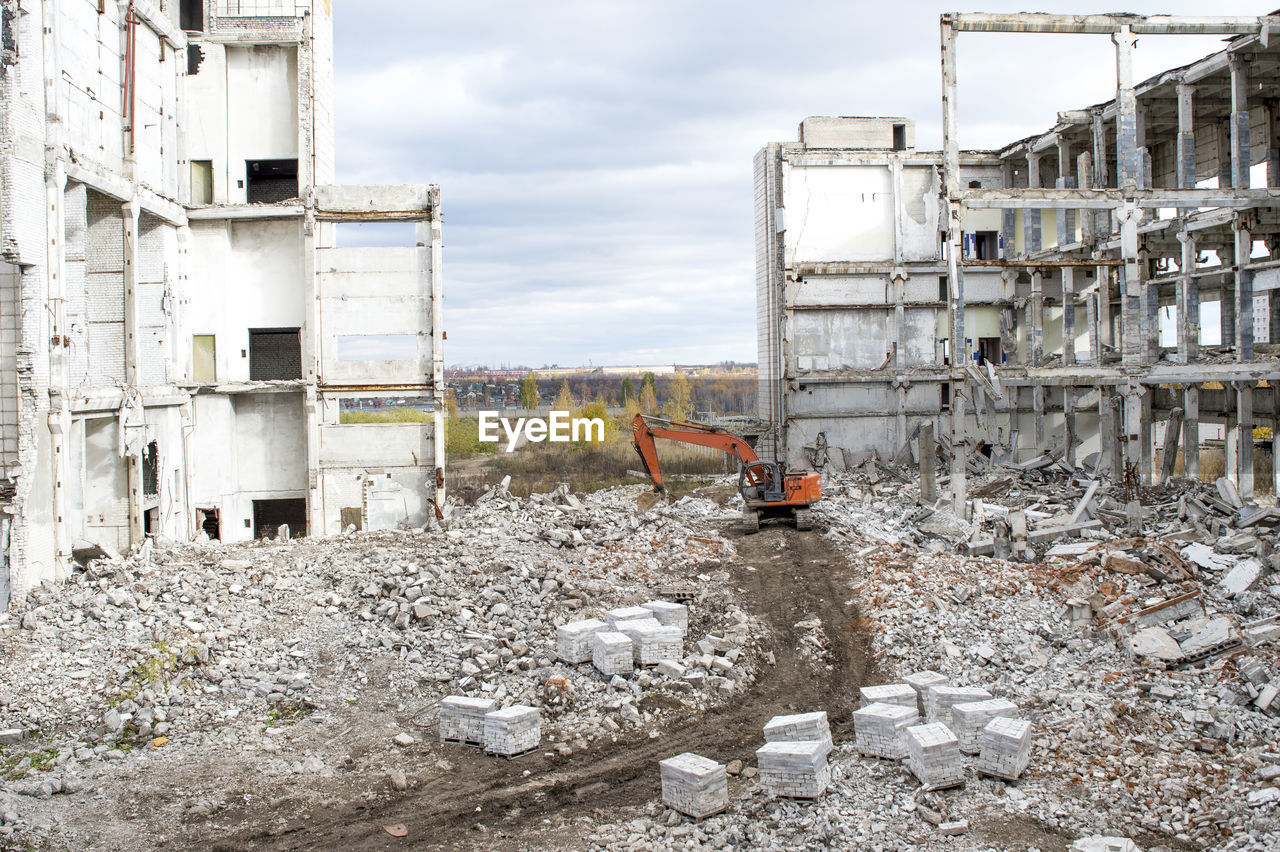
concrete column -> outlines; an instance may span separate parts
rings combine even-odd
[[[1242,499],[1250,499],[1254,493],[1253,441],[1252,434],[1254,426],[1253,405],[1253,383],[1242,382],[1235,385],[1237,402],[1237,488]]]
[[[1280,99],[1270,98],[1266,103],[1268,152],[1267,167],[1267,186],[1272,187],[1280,186]]]
[[[1033,430],[1036,451],[1041,450],[1045,447],[1046,432],[1045,427],[1045,394],[1043,384],[1036,383],[1032,388]]]
[[[1229,51],[1228,56],[1230,72],[1231,102],[1230,130],[1231,172],[1231,185],[1235,188],[1248,188],[1250,184],[1250,125],[1247,98],[1248,76],[1248,63],[1253,57]]]
[[[1226,393],[1224,393],[1226,413],[1225,419],[1224,464],[1225,476],[1238,486],[1238,451],[1239,433],[1236,412],[1236,396],[1233,392],[1233,386],[1228,382],[1225,387]]]
[[[1058,175],[1056,183],[1056,188],[1075,188],[1076,180],[1073,174],[1075,163],[1071,156],[1071,146],[1069,141],[1059,135],[1057,143],[1058,159]],[[1061,208],[1056,213],[1057,243],[1060,247],[1075,242],[1075,210]]]
[[[1230,153],[1231,149],[1231,117],[1229,114],[1226,120],[1217,126],[1218,144],[1218,170],[1219,186],[1224,188],[1231,187],[1233,175],[1231,165]]]
[[[1120,469],[1122,476],[1128,465],[1137,465],[1140,476],[1144,476],[1143,460],[1149,456],[1149,433],[1144,434],[1144,395],[1142,387],[1130,384],[1122,391],[1122,430],[1121,441],[1123,465]],[[1145,484],[1147,479],[1140,480]],[[1145,443],[1147,449],[1143,449]]]
[[[1254,323],[1253,318],[1253,289],[1254,271],[1245,268],[1249,265],[1252,248],[1252,238],[1247,215],[1236,213],[1233,223],[1235,242],[1235,278],[1234,297],[1236,337],[1236,361],[1253,360],[1253,351]]]
[[[140,307],[137,293],[138,281],[138,230],[141,208],[135,200],[122,205],[123,234],[124,326],[125,383],[134,390],[141,388],[140,368],[141,350],[140,330],[141,326]],[[141,545],[145,538],[144,511],[144,477],[142,453],[127,454],[127,479],[129,540],[131,545]]]
[[[71,549],[66,487],[71,469],[66,439],[71,427],[70,399],[64,394],[70,385],[67,337],[70,329],[66,316],[66,226],[64,207],[67,179],[61,159],[56,159],[46,169],[46,245],[51,341],[49,351],[49,386],[50,406],[47,418],[51,439],[53,535],[57,563],[55,567],[58,578],[70,563]]]
[[[1089,338],[1089,361],[1096,365],[1101,364],[1101,357],[1098,311],[1098,296],[1095,292],[1088,295],[1086,303],[1086,319]]]
[[[937,493],[935,473],[936,455],[934,428],[932,421],[926,421],[921,427],[919,435],[920,493],[921,502],[930,505],[934,504],[937,500]]]
[[[1032,255],[1040,251],[1042,246],[1041,235],[1041,210],[1028,207],[1023,209],[1024,235],[1024,242],[1027,255]],[[1028,172],[1028,188],[1041,188],[1040,165],[1042,155],[1028,150],[1027,156]]]
[[[1152,394],[1150,390],[1144,390],[1139,397],[1138,460],[1140,482],[1146,486],[1154,484],[1154,432]]]
[[[1227,286],[1224,282],[1223,289],[1219,292],[1220,310],[1220,330],[1221,346],[1225,348],[1234,347],[1236,343],[1236,301],[1233,291],[1226,290]]]
[[[1077,182],[1079,187],[1083,189],[1093,188],[1093,175],[1092,154],[1087,151],[1077,156]],[[1078,214],[1080,221],[1080,240],[1084,245],[1094,245],[1095,218],[1090,211],[1081,209]]]
[[[1069,366],[1075,364],[1076,360],[1075,349],[1076,327],[1075,322],[1075,267],[1061,267],[1063,313],[1062,318],[1063,360],[1064,365]]]
[[[1199,459],[1200,451],[1199,428],[1199,385],[1191,384],[1185,387],[1183,391],[1183,407],[1184,413],[1183,428],[1184,476],[1193,479],[1199,479]]]
[[[1097,316],[1097,322],[1100,343],[1113,346],[1115,343],[1111,319],[1111,266],[1097,266],[1095,274],[1098,283]]]
[[[1199,357],[1200,318],[1198,284],[1194,276],[1197,252],[1194,232],[1183,229],[1177,235],[1181,245],[1180,273],[1177,284],[1177,363],[1185,364]]]
[[[1109,184],[1108,162],[1109,158],[1102,112],[1101,108],[1092,110],[1092,157],[1093,173],[1091,186],[1095,188],[1107,188]],[[1109,233],[1111,229],[1111,210],[1097,210],[1093,214],[1094,226],[1093,231],[1095,235]]]
[[[1175,468],[1178,445],[1184,410],[1180,407],[1174,407],[1166,421],[1161,463],[1157,484],[1162,485],[1168,482],[1173,475]]]
[[[1272,411],[1271,425],[1272,433],[1271,443],[1272,457],[1272,491],[1273,495],[1280,495],[1280,383],[1271,382],[1270,386]]]
[[[897,344],[893,350],[893,364],[896,369],[903,369],[905,365],[905,342],[907,338],[907,331],[905,319],[905,273],[895,271],[891,278],[894,297],[894,307],[896,338]]]
[[[1117,88],[1117,127],[1116,131],[1117,161],[1117,185],[1121,188],[1128,186],[1136,188],[1140,185],[1140,160],[1138,148],[1137,101],[1132,79],[1132,55],[1135,39],[1128,26],[1124,24],[1111,36],[1116,48]]]
[[[1188,189],[1195,187],[1196,160],[1193,113],[1195,86],[1180,83],[1176,85],[1177,101],[1176,178],[1178,188]],[[1179,208],[1179,216],[1189,215],[1191,208]]]
[[[445,391],[444,360],[444,308],[442,258],[442,218],[440,189],[434,188],[431,197],[431,214],[428,222],[419,222],[416,227],[419,282],[429,287],[432,337],[432,392],[435,409],[433,420],[433,460],[435,467],[435,479],[434,498],[438,507],[444,507],[446,498],[445,475],[445,427],[443,418]]]
[[[1159,359],[1159,327],[1160,289],[1159,284],[1151,280],[1151,263],[1148,250],[1144,247],[1139,250],[1139,272],[1142,278],[1142,290],[1144,305],[1143,330],[1145,346],[1145,358],[1149,363]]]
[[[1001,237],[1003,241],[1005,257],[1011,258],[1017,255],[1016,248],[1016,219],[1017,211],[1012,208],[1004,208],[1001,212]],[[1012,164],[1007,160],[1002,162],[1002,169],[1003,183],[1006,188],[1011,188],[1014,184]]]
[[[1039,363],[1043,356],[1043,273],[1038,269],[1033,269],[1031,273],[1031,293],[1028,305],[1028,363],[1033,366]]]
[[[314,190],[306,189],[308,208],[304,214],[302,247],[303,323],[301,338],[302,377],[307,384],[303,399],[303,416],[305,451],[307,462],[307,536],[322,536],[326,535],[323,493],[323,480],[320,464],[321,431],[323,427],[323,399],[318,393],[316,384],[321,373],[319,344],[320,314],[319,274],[317,268],[319,224],[316,219],[315,211]]]
[[[1065,460],[1069,467],[1075,467],[1077,463],[1077,456],[1076,451],[1077,439],[1075,405],[1075,388],[1069,385],[1063,387],[1064,441],[1065,449]]]

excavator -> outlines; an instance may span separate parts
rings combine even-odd
[[[659,438],[721,450],[739,462],[739,491],[744,501],[743,530],[747,533],[758,532],[761,520],[765,518],[792,518],[798,530],[812,529],[811,505],[821,499],[820,475],[813,471],[788,471],[781,461],[761,461],[749,443],[738,435],[707,425],[666,420],[638,413],[632,420],[633,442],[645,470],[653,483],[655,493],[666,494],[656,452],[655,439]]]

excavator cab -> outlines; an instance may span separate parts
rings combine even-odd
[[[745,464],[741,467],[739,479],[739,489],[745,501],[760,501],[770,503],[782,501],[785,497],[783,484],[784,478],[781,465],[772,462],[759,461]]]

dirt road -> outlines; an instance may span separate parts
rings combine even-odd
[[[859,626],[859,614],[848,593],[852,570],[841,553],[817,532],[799,533],[790,527],[770,526],[753,536],[737,538],[738,560],[727,567],[743,593],[742,606],[766,619],[771,628],[770,647],[777,664],[762,673],[755,684],[721,711],[691,716],[683,727],[668,726],[664,736],[653,740],[643,736],[564,757],[536,754],[509,762],[462,749],[445,754],[457,768],[389,800],[353,801],[322,809],[302,796],[244,807],[240,814],[221,813],[220,824],[239,826],[228,833],[201,833],[214,850],[425,849],[523,849],[581,844],[567,819],[613,806],[636,806],[659,796],[658,760],[687,750],[723,761],[752,759],[762,740],[761,725],[775,714],[823,709],[829,712],[836,741],[844,740],[859,686],[870,677],[870,637]],[[795,625],[818,617],[826,648],[813,649],[813,628]],[[381,831],[388,824],[404,824],[409,834],[398,840]]]

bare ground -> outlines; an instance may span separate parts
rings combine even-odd
[[[776,526],[737,541],[739,560],[728,567],[743,593],[743,607],[767,618],[776,665],[726,710],[691,717],[666,726],[663,736],[654,740],[642,735],[568,756],[533,754],[510,762],[463,748],[431,744],[427,762],[444,757],[453,769],[430,768],[409,791],[389,796],[351,797],[342,802],[297,790],[285,796],[239,796],[209,821],[190,820],[163,848],[186,849],[194,842],[214,850],[417,849],[522,849],[581,845],[583,828],[572,820],[579,816],[607,817],[612,810],[646,804],[660,794],[656,761],[690,749],[723,762],[739,758],[750,763],[761,740],[761,724],[775,714],[825,708],[831,716],[835,739],[844,740],[859,686],[873,678],[869,635],[860,626],[857,608],[848,593],[852,569],[831,543],[817,534],[800,534],[788,527]],[[802,633],[794,624],[817,614],[829,640],[824,668],[799,651]],[[404,824],[409,834],[400,840],[382,831],[385,825]]]

